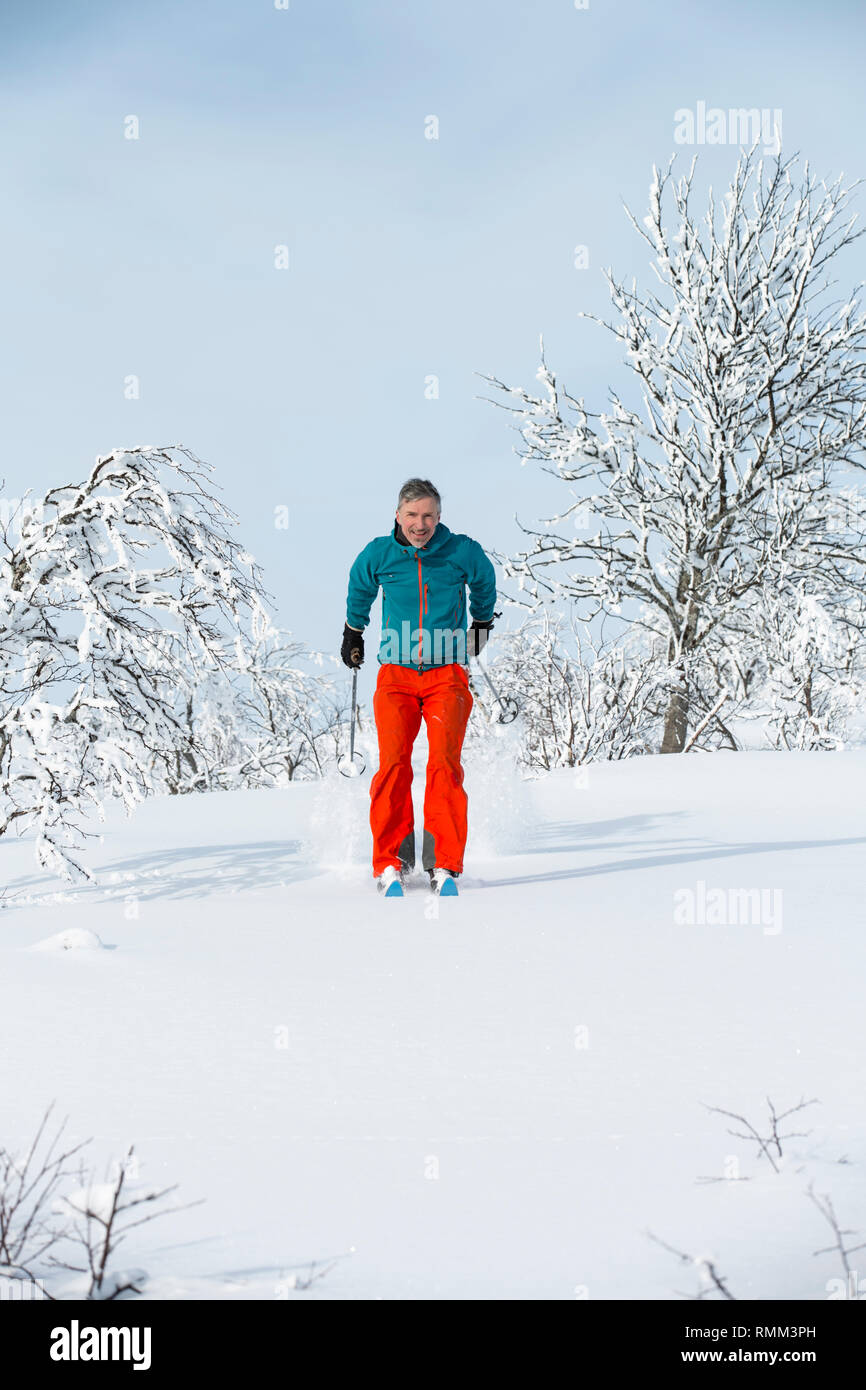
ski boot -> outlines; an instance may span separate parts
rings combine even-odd
[[[429,871],[431,891],[440,896],[458,896],[456,880],[457,875],[442,867]]]

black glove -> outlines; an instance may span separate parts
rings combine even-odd
[[[364,643],[362,631],[354,629],[345,624],[341,650],[341,657],[344,664],[351,669],[362,666],[364,658]]]
[[[478,657],[486,644],[489,634],[493,626],[492,620],[485,622],[473,620],[467,636],[467,651],[469,657]]]

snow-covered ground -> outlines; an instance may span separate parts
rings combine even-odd
[[[842,1271],[837,1256],[812,1254],[834,1238],[805,1189],[831,1196],[840,1223],[866,1234],[863,1010],[866,948],[866,750],[835,754],[721,753],[638,759],[519,782],[504,760],[469,767],[470,841],[459,900],[433,900],[421,879],[402,902],[377,897],[369,871],[368,775],[283,790],[150,800],[130,819],[112,813],[87,858],[101,885],[63,888],[36,871],[28,842],[0,841],[3,1004],[0,1025],[3,1144],[24,1144],[51,1099],[104,1166],[135,1143],[142,1183],[179,1185],[176,1201],[206,1201],[130,1233],[120,1261],[148,1269],[150,1298],[669,1298],[698,1291],[700,1276],[647,1235],[694,1256],[709,1256],[738,1298],[825,1299]],[[736,1111],[762,1127],[768,1096],[779,1110],[813,1098],[819,1101],[782,1127],[811,1133],[784,1144],[778,1172],[709,1105]],[[343,1257],[306,1294],[291,1290],[292,1276],[332,1257]]]

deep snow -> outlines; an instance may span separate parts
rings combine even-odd
[[[367,805],[370,773],[275,791],[153,799],[128,819],[112,811],[88,857],[101,886],[63,887],[36,871],[29,842],[0,841],[3,1008],[0,1020],[4,1145],[24,1145],[52,1098],[72,1140],[91,1136],[100,1171],[135,1143],[142,1183],[179,1186],[176,1201],[207,1200],[131,1233],[118,1260],[148,1269],[147,1296],[161,1298],[669,1298],[697,1292],[701,1275],[650,1240],[647,1231],[692,1256],[710,1255],[738,1298],[825,1299],[842,1271],[837,1256],[812,1254],[833,1237],[805,1190],[830,1194],[841,1223],[866,1235],[863,1023],[866,751],[830,754],[722,753],[636,759],[520,781],[504,758],[469,765],[470,840],[459,900],[433,900],[421,879],[403,901],[379,899],[371,883]],[[778,1175],[710,1104],[763,1121],[768,1095],[779,1109],[818,1098],[789,1128],[812,1132],[787,1144]],[[681,921],[685,903],[738,905],[737,890],[756,890],[753,921]],[[305,1294],[291,1287],[311,1261],[345,1256]]]

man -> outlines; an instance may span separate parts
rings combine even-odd
[[[351,565],[341,657],[350,669],[361,665],[364,658],[363,632],[380,587],[383,595],[382,635],[378,655],[379,669],[373,703],[379,746],[379,768],[371,783],[370,822],[373,834],[373,872],[379,888],[392,896],[401,895],[404,879],[416,864],[411,755],[422,717],[427,728],[428,754],[424,807],[422,862],[437,893],[456,894],[455,880],[462,871],[467,831],[467,803],[460,757],[472,700],[466,666],[468,657],[480,654],[493,623],[496,586],[495,569],[479,543],[467,535],[454,533],[440,521],[441,497],[431,481],[412,477],[400,490],[393,531],[370,542]],[[469,584],[472,623],[467,640],[466,588]]]

